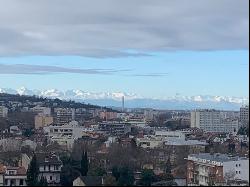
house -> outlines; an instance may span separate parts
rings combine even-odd
[[[104,182],[103,177],[97,176],[80,176],[73,181],[73,186],[103,186],[104,184]]]
[[[63,165],[62,162],[58,156],[53,153],[37,153],[36,156],[39,169],[39,173],[38,177],[39,181],[42,177],[45,177],[48,183],[48,184],[52,185],[59,184],[60,182],[60,175],[61,169]]]
[[[0,186],[26,186],[26,178],[27,180],[26,169],[23,167],[17,167],[5,166],[1,164],[0,167]]]

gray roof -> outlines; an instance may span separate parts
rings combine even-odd
[[[235,161],[240,160],[249,159],[247,158],[237,156],[233,157],[234,156],[230,156],[226,154],[214,153],[216,154],[204,153],[201,153],[197,154],[193,154],[189,155],[189,156],[198,158],[212,161],[221,162]]]

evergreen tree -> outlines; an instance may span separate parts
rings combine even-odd
[[[174,178],[172,174],[172,168],[170,158],[170,156],[167,161],[166,166],[164,177],[164,181],[165,179],[171,187],[174,183]]]
[[[28,186],[36,186],[38,183],[38,176],[39,172],[37,162],[36,155],[34,154],[29,166],[27,172],[27,177],[26,182]]]
[[[144,169],[142,172],[141,184],[144,186],[151,186],[152,182],[154,182],[155,178],[155,175],[153,171],[149,169]]]
[[[87,176],[88,170],[88,159],[87,152],[83,151],[82,155],[81,164],[81,172],[82,176]]]
[[[118,180],[118,185],[121,186],[133,186],[135,178],[134,180],[134,178],[133,171],[126,167],[122,167],[121,169],[120,167],[120,176]]]
[[[40,181],[39,182],[39,186],[48,186],[48,183],[46,178],[45,177],[41,177]]]
[[[116,167],[116,166],[112,168],[112,174],[115,178],[117,182],[120,176],[120,173],[118,167]]]

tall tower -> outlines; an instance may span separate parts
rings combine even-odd
[[[124,108],[125,100],[124,96],[122,96],[122,112],[124,112]]]

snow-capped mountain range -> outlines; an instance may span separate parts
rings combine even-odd
[[[102,92],[98,93],[94,92],[90,92],[79,90],[74,90],[60,91],[56,89],[38,90],[30,90],[24,87],[18,89],[0,88],[0,93],[4,93],[24,95],[34,95],[51,98],[57,98],[65,100],[72,100],[104,106],[109,106],[120,107],[123,95],[125,99],[125,106],[131,108],[140,108],[144,107],[148,108],[167,109],[183,109],[206,108],[211,108],[229,110],[239,110],[240,106],[249,103],[249,98],[238,97],[220,96],[212,96],[208,95],[196,96],[183,96],[177,95],[172,97],[160,98],[146,98],[139,95],[133,93],[113,92],[112,93],[106,92]]]

